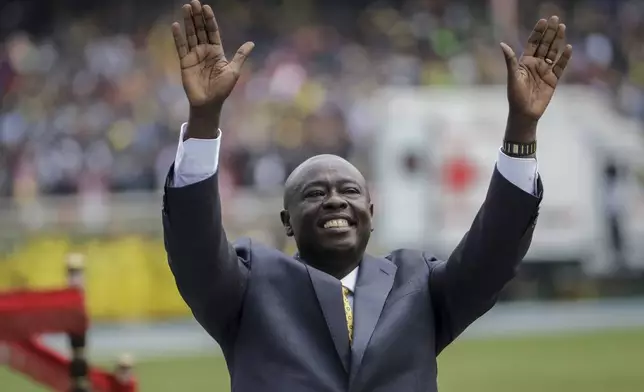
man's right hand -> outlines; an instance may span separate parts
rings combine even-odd
[[[198,0],[193,0],[190,4],[186,4],[182,7],[184,19],[185,37],[182,33],[180,24],[176,22],[171,26],[176,47],[180,62],[182,81],[190,106],[190,117],[188,129],[184,138],[216,138],[219,118],[223,103],[233,89],[239,77],[241,69],[247,57],[255,45],[251,42],[247,42],[239,48],[231,61],[226,60],[213,10],[209,5],[202,6]]]

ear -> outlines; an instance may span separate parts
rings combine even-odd
[[[369,208],[369,210],[371,218],[373,218],[374,212],[374,207],[373,203],[370,203]],[[371,224],[371,232],[373,232],[374,231],[373,224],[372,222]]]
[[[293,230],[290,223],[290,215],[287,210],[281,210],[280,215],[281,221],[285,229],[286,234],[288,237],[292,237],[294,235]]]

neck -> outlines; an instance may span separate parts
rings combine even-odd
[[[338,279],[342,279],[357,267],[362,259],[363,255],[361,255],[333,252],[317,252],[314,254],[300,254],[300,258],[306,263],[313,267],[326,273]]]

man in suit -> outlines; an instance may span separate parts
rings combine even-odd
[[[372,228],[373,207],[365,180],[357,169],[340,157],[324,155],[311,158],[298,167],[286,181],[281,219],[287,236],[294,236],[299,252],[294,257],[246,238],[230,243],[222,226],[217,174],[219,143],[224,134],[218,128],[222,104],[232,90],[253,44],[245,42],[229,62],[225,57],[212,9],[196,0],[184,6],[185,36],[177,22],[172,27],[180,62],[182,79],[190,105],[190,118],[182,127],[176,160],[168,175],[164,197],[163,220],[167,255],[180,292],[203,328],[221,345],[230,373],[233,392],[332,392],[437,391],[437,355],[475,320],[492,307],[499,292],[512,277],[529,247],[541,198],[541,188],[534,156],[537,124],[573,51],[569,45],[564,46],[565,27],[556,16],[537,23],[519,60],[509,46],[501,44],[508,70],[509,115],[505,137],[485,200],[470,229],[448,260],[440,261],[427,252],[404,249],[395,251],[383,258],[364,254]]]

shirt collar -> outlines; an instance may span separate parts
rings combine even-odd
[[[341,282],[342,286],[348,289],[353,293],[355,292],[355,288],[357,281],[358,273],[359,269],[359,265],[343,278],[342,277]],[[300,259],[299,252],[297,252],[293,255],[296,259]]]
[[[358,275],[359,267],[360,266],[355,266],[357,267],[353,270],[343,278],[341,280],[342,286],[354,293]]]

